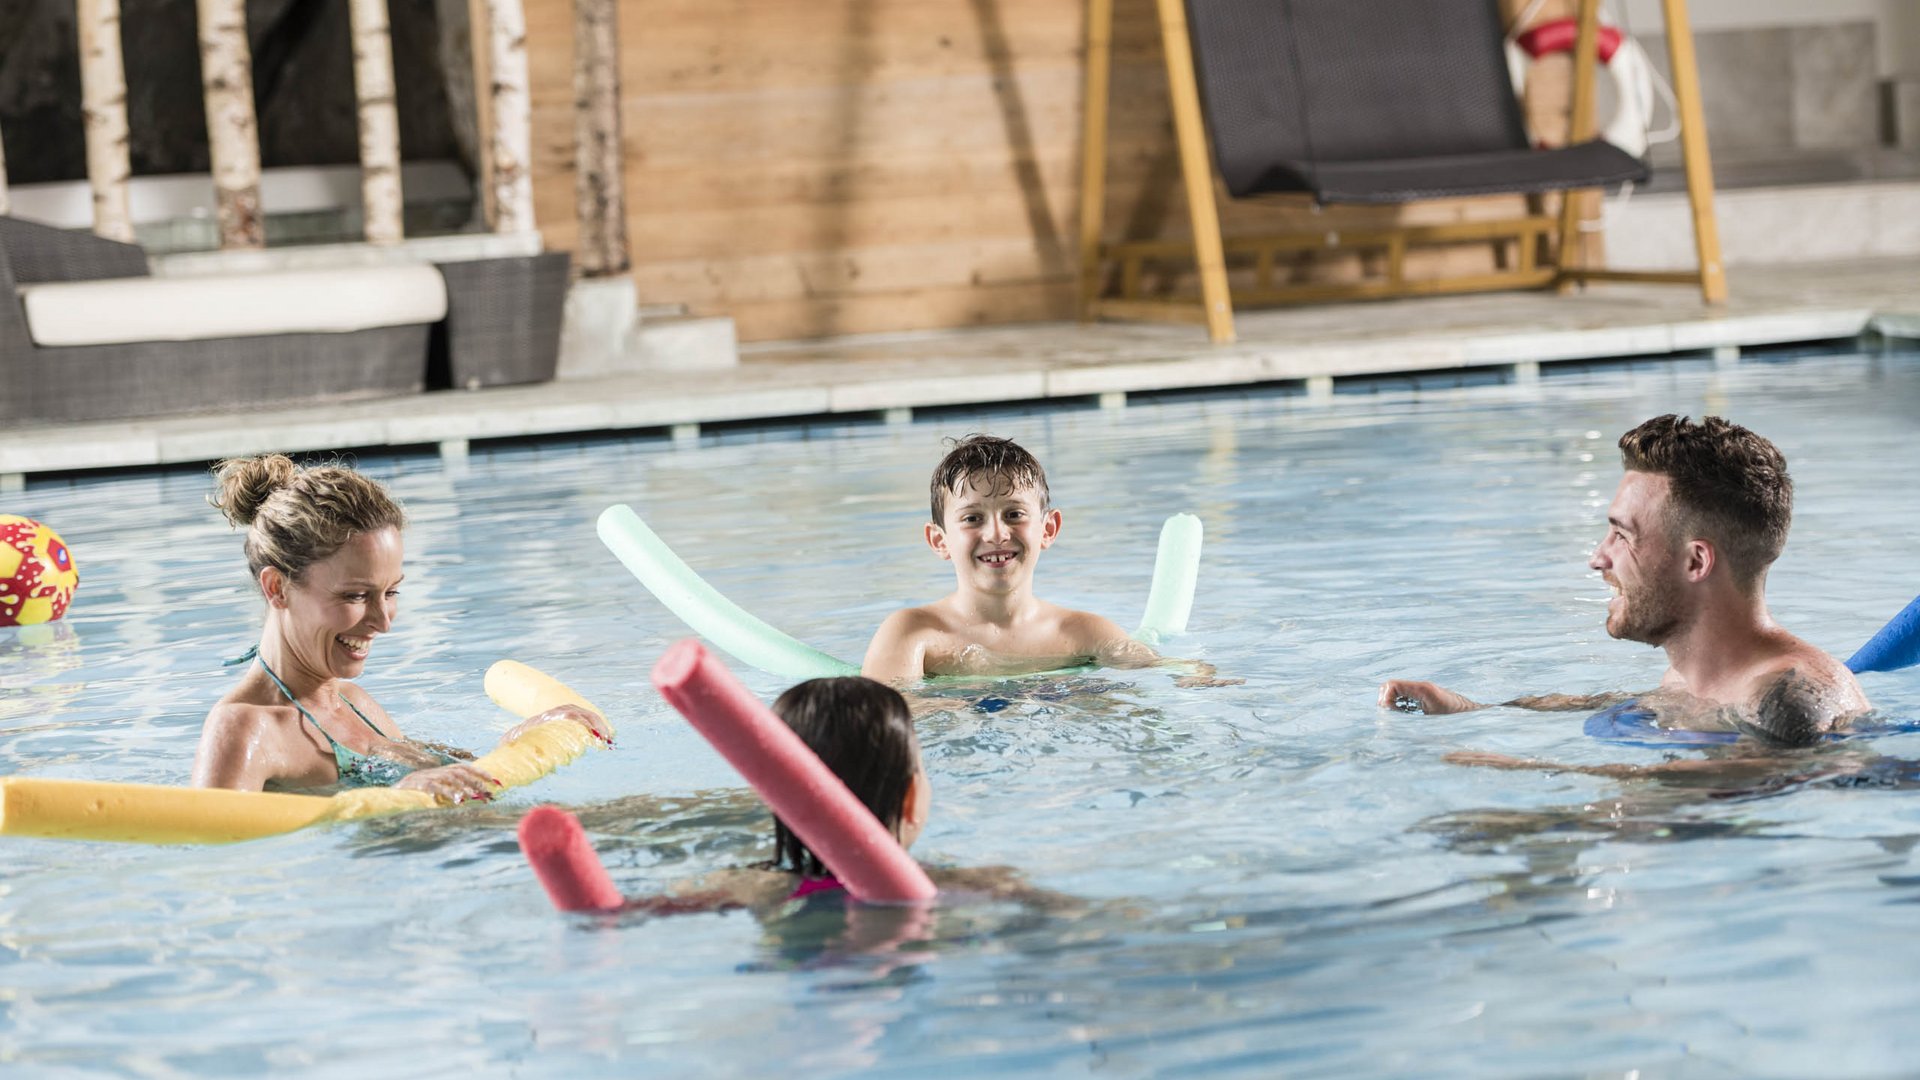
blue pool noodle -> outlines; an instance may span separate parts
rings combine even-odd
[[[1847,668],[1856,673],[1875,671],[1893,671],[1920,663],[1920,596],[1911,603],[1891,620],[1847,661]]]

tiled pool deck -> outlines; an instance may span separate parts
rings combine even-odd
[[[1536,376],[1539,363],[1648,356],[1852,338],[1875,331],[1898,337],[1920,337],[1920,258],[1742,269],[1729,272],[1733,299],[1720,310],[1703,308],[1693,290],[1670,286],[1601,285],[1579,294],[1503,293],[1241,312],[1238,344],[1211,347],[1197,326],[1045,324],[744,347],[739,367],[722,371],[668,372],[250,412],[129,422],[14,427],[0,434],[0,491],[17,490],[34,474],[201,462],[269,450],[301,451],[431,444],[456,457],[474,440],[650,429],[691,437],[701,424],[868,412],[904,419],[916,408],[1083,397],[1118,407],[1128,393],[1301,380],[1312,398],[1330,394],[1333,378],[1493,366],[1513,367],[1522,382]]]

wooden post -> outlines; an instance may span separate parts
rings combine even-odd
[[[1693,41],[1685,0],[1664,0],[1664,15],[1676,103],[1679,116],[1684,167],[1695,236],[1701,294],[1706,303],[1723,303],[1728,296],[1713,204],[1714,187]]]
[[[1225,344],[1235,338],[1221,233],[1191,47],[1182,0],[1157,0],[1175,127],[1201,285],[1204,314],[1211,341]]]
[[[1109,123],[1113,0],[1090,0],[1088,7],[1080,199],[1078,320],[1092,322],[1103,284],[1102,244],[1104,231],[1107,136]]]
[[[1593,137],[1595,84],[1598,46],[1598,0],[1579,0],[1569,123],[1566,146],[1574,146]],[[1580,247],[1580,191],[1568,190],[1562,193],[1557,267],[1562,276],[1563,291],[1571,282],[1564,276],[1576,268]]]
[[[575,257],[584,277],[616,276],[630,268],[624,205],[623,143],[620,110],[618,0],[575,0],[574,81],[576,112],[576,198],[580,235]]]
[[[87,168],[91,191],[95,234],[126,243],[134,240],[129,205],[128,185],[130,164],[119,0],[79,0],[76,10],[80,57]]]
[[[259,197],[260,162],[245,15],[245,0],[197,0],[199,41],[212,171],[216,194],[216,211],[222,249],[264,247],[264,228]]]
[[[350,0],[349,7],[362,178],[363,230],[366,241],[373,244],[395,244],[403,239],[403,195],[401,183],[401,157],[387,0]]]
[[[525,18],[520,0],[487,0],[490,80],[487,84],[491,122],[487,141],[494,212],[494,231],[505,235],[535,231],[530,163],[531,155],[531,122]]]

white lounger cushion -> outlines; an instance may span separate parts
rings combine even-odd
[[[446,286],[439,270],[427,264],[172,278],[140,277],[24,285],[19,288],[32,341],[41,346],[101,345],[318,332],[338,332],[438,322],[447,312]]]

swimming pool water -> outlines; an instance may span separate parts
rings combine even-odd
[[[481,747],[510,723],[479,690],[485,665],[509,656],[552,672],[604,706],[621,726],[618,745],[494,806],[396,818],[214,849],[0,841],[0,1070],[11,1076],[1167,1075],[1182,1076],[1893,1075],[1920,1059],[1915,905],[1920,894],[1920,734],[1853,740],[1854,779],[1727,789],[1455,767],[1442,754],[1472,748],[1567,761],[1659,761],[1663,752],[1585,738],[1578,715],[1399,716],[1372,703],[1384,677],[1431,677],[1471,694],[1646,688],[1663,669],[1660,653],[1604,636],[1604,588],[1584,565],[1618,476],[1617,434],[1657,412],[1722,413],[1775,439],[1799,488],[1793,535],[1771,581],[1772,611],[1791,630],[1845,656],[1914,595],[1920,356],[1882,355],[1555,368],[1538,386],[1368,382],[1324,405],[1276,392],[1171,397],[1125,409],[940,414],[908,424],[726,430],[689,449],[654,440],[548,443],[479,451],[462,467],[410,455],[361,460],[408,504],[408,573],[396,632],[377,643],[364,683],[414,735]],[[1137,621],[1162,519],[1189,509],[1209,530],[1191,633],[1168,650],[1207,658],[1245,685],[1181,691],[1166,672],[1121,672],[1008,691],[1009,708],[936,714],[921,725],[935,808],[915,854],[933,865],[1008,865],[1087,906],[1074,916],[961,899],[942,907],[927,938],[874,953],[847,948],[837,913],[763,926],[744,914],[608,921],[555,915],[514,847],[513,821],[538,799],[577,806],[616,879],[629,894],[765,857],[766,815],[646,683],[651,661],[684,631],[594,539],[597,512],[626,501],[722,591],[807,642],[853,660],[886,612],[945,592],[951,571],[920,543],[927,476],[946,437],[975,429],[1016,436],[1042,457],[1067,525],[1038,571],[1041,596]],[[0,773],[183,783],[200,721],[259,625],[237,538],[205,503],[206,475],[184,471],[32,485],[4,507],[53,524],[74,549],[84,580],[64,624],[0,632]],[[1920,671],[1863,677],[1883,713],[1920,719]],[[741,673],[768,697],[777,680]]]

